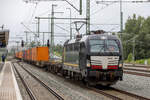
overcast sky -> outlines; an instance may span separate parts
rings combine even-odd
[[[85,2],[87,0],[83,0],[83,15],[81,15],[72,8],[67,3],[62,1],[54,2],[41,2],[37,4],[23,2],[23,0],[0,0],[0,26],[4,24],[6,28],[10,30],[10,40],[16,40],[14,41],[18,40],[13,38],[17,36],[16,35],[24,36],[24,41],[25,39],[25,35],[24,30],[28,30],[22,26],[21,23],[22,21],[27,27],[33,31],[36,31],[35,16],[43,16],[47,17],[51,12],[51,5],[53,4],[57,4],[57,7],[55,7],[55,12],[64,12],[63,14],[61,13],[55,13],[55,17],[69,17],[69,10],[65,8],[71,8],[72,13],[72,17],[82,17],[84,18],[86,14],[85,11],[85,6],[86,8]],[[106,31],[119,31],[120,29],[119,25],[120,23],[119,3],[115,3],[108,5],[96,4],[96,1],[99,1],[97,0],[91,0],[91,30],[95,30],[102,29]],[[128,3],[124,3],[123,6],[123,13],[124,13],[123,17],[124,23],[125,23],[128,17],[133,15],[134,13],[138,15],[146,17],[150,16],[150,3],[140,3],[136,4]],[[55,40],[56,43],[62,43],[68,38],[69,32],[69,20],[55,20],[56,23],[65,23],[63,24],[57,24],[55,25],[55,29],[56,35],[62,35],[67,37],[56,37]],[[50,31],[49,26],[48,20],[42,20],[40,26],[40,31],[42,32],[46,32]],[[76,6],[78,9],[79,7],[78,0],[67,0]],[[27,38],[32,40],[34,39],[32,33]],[[81,31],[81,33],[85,33],[85,26]],[[45,42],[48,38],[48,34],[45,34]],[[114,25],[105,25],[107,24],[116,24]],[[73,31],[74,35],[76,32],[74,29]],[[41,35],[40,39],[43,39],[42,34]],[[64,28],[66,30],[61,29],[60,27]],[[75,28],[73,24],[72,26],[74,28]],[[101,25],[96,25],[99,24]]]

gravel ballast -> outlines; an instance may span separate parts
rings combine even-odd
[[[56,75],[52,74],[48,72],[46,72],[41,69],[34,67],[31,65],[30,65],[23,63],[24,66],[35,75],[37,75],[39,79],[41,79],[47,82],[49,86],[60,94],[64,96],[65,98],[65,100],[110,100],[110,99],[102,95],[92,91],[92,90],[87,89],[84,87],[79,86],[81,85],[74,84],[71,82],[70,82],[71,80],[70,79],[66,79],[62,77],[60,77]]]
[[[149,77],[139,76],[127,74],[124,74],[123,81],[116,82],[118,83],[114,85],[113,86],[113,87],[118,89],[133,93],[144,97],[150,98],[150,94],[149,96],[150,90],[150,79]]]

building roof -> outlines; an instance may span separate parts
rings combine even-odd
[[[5,32],[9,32],[9,30],[7,29],[2,29],[4,30],[0,30],[0,34]]]

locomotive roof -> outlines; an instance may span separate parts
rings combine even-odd
[[[101,34],[94,34],[92,35],[87,35],[83,36],[80,40],[75,39],[69,40],[66,41],[64,45],[68,44],[72,44],[78,42],[84,42],[88,39],[104,39],[102,38],[111,39],[120,39],[115,35]]]
[[[119,39],[118,36],[114,35],[102,34],[92,34],[94,35],[90,35],[89,38],[90,39],[102,39],[104,37],[108,39]]]

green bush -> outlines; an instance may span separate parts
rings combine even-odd
[[[147,64],[150,65],[150,57],[149,59],[145,59],[137,60],[134,62],[136,64],[145,64],[145,60],[147,60]],[[131,52],[128,56],[128,59],[123,62],[127,63],[133,63],[133,62],[132,59],[132,55]]]
[[[139,60],[136,60],[135,63],[138,64],[145,64],[145,60],[147,60],[147,64],[150,65],[150,59],[143,59]]]
[[[137,60],[137,63],[140,64],[144,64],[145,63],[145,59],[141,59],[143,60]]]
[[[150,65],[150,59],[148,59],[148,65]]]
[[[132,61],[132,58],[133,56],[131,52],[128,56],[128,57],[127,61],[130,62]]]

